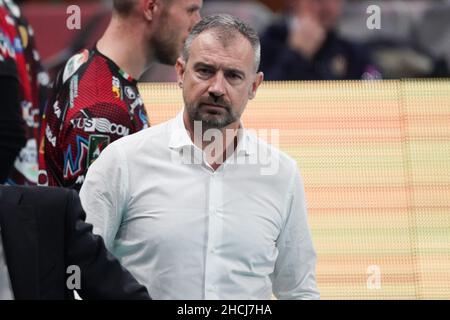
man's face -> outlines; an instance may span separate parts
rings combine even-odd
[[[151,45],[157,60],[163,64],[174,65],[181,52],[184,42],[194,25],[201,19],[200,12],[203,2],[202,0],[173,0],[168,4],[163,4],[161,16],[156,31],[151,40]]]
[[[249,99],[254,97],[257,89],[263,79],[262,73],[255,73],[254,52],[250,43],[246,38],[239,34],[229,39],[218,39],[217,33],[213,30],[207,30],[195,38],[191,45],[190,56],[186,64],[180,57],[176,65],[179,83],[182,84],[185,108],[191,124],[195,121],[201,121],[204,130],[212,128],[222,129],[232,124],[239,125],[240,119]]]
[[[298,0],[297,6],[300,11],[306,11],[314,16],[320,23],[324,28],[328,30],[333,28],[337,23],[340,16],[341,16],[344,3],[344,0]]]

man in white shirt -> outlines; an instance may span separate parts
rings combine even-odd
[[[243,127],[240,119],[249,99],[253,98],[263,79],[262,73],[257,73],[260,57],[260,44],[256,32],[233,16],[219,15],[205,18],[195,26],[185,44],[183,56],[178,59],[176,69],[185,104],[183,112],[170,121],[119,140],[106,148],[90,169],[80,194],[89,222],[94,225],[94,230],[103,236],[107,246],[141,283],[145,284],[153,299],[270,299],[273,293],[279,299],[319,299],[315,275],[316,256],[308,226],[304,190],[295,160],[259,139]]]

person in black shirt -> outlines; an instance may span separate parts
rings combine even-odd
[[[265,75],[265,80],[339,80],[362,79],[380,79],[381,75],[377,68],[372,62],[368,51],[363,47],[342,38],[334,30],[342,11],[344,0],[296,0],[292,1],[292,14],[275,23],[268,28],[262,37],[262,63],[261,68]]]

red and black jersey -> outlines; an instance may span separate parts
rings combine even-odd
[[[0,70],[0,75],[5,76],[10,76],[16,78],[18,78],[16,63],[16,54],[15,39],[18,39],[18,35],[15,26],[15,24],[7,9],[0,3]],[[18,49],[21,50],[21,47]]]
[[[41,131],[42,136],[39,154],[39,185],[59,186],[80,189],[89,166],[109,143],[147,127],[148,125],[146,112],[137,88],[137,82],[121,69],[111,60],[94,49],[90,51],[85,50],[69,59],[64,69],[58,75],[50,98],[47,103]]]
[[[13,170],[5,183],[12,185],[33,185],[37,184],[38,172],[38,149],[40,117],[40,111],[44,102],[48,83],[48,74],[44,71],[40,62],[40,58],[35,48],[34,41],[34,34],[33,30],[21,13],[20,8],[11,1],[4,1],[0,3],[0,19],[2,25],[0,27],[0,63],[2,63],[3,75],[13,76],[18,79],[20,85],[19,88],[20,109],[24,122],[27,142],[25,146],[20,152],[15,161]]]

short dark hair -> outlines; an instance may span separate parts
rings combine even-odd
[[[249,41],[254,51],[254,63],[256,71],[259,69],[261,52],[260,40],[256,31],[238,18],[227,14],[218,14],[205,17],[194,26],[185,42],[182,55],[183,59],[187,62],[189,58],[192,43],[196,37],[205,31],[210,30],[214,30],[218,35],[221,41],[226,42],[236,37],[236,30]]]

